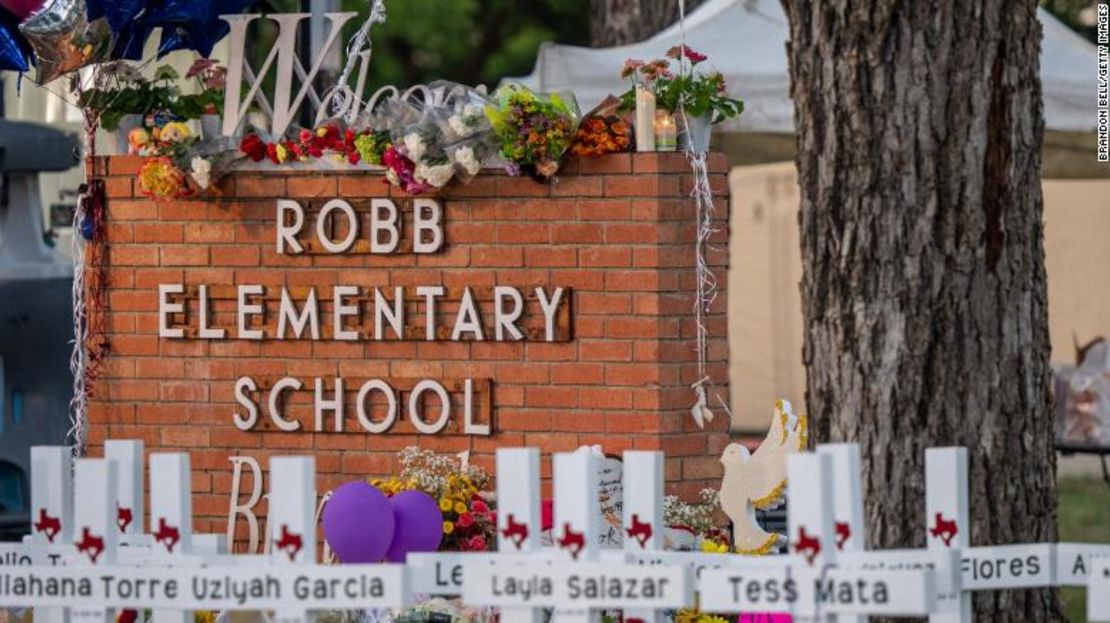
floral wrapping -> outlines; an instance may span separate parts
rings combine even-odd
[[[393,114],[390,132],[393,153],[386,152],[387,180],[412,194],[419,194],[441,189],[454,177],[455,169],[447,155],[447,137],[436,119],[437,109],[429,103],[404,99],[393,101],[388,108]]]
[[[579,116],[578,108],[573,94],[561,95],[557,93],[538,94],[520,85],[512,84],[499,88],[494,95],[494,103],[486,107],[486,114],[501,143],[500,155],[509,161],[508,173],[518,175],[524,171],[542,181],[551,178],[558,170],[560,161],[573,141]]]

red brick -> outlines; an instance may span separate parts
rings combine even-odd
[[[681,154],[619,154],[592,160],[572,160],[551,185],[486,171],[469,185],[453,185],[438,195],[445,209],[446,248],[434,255],[414,256],[405,250],[385,257],[365,254],[280,256],[274,252],[274,198],[296,196],[312,210],[332,196],[358,199],[391,194],[379,171],[232,173],[212,192],[170,202],[117,196],[110,203],[108,357],[96,382],[90,412],[92,452],[102,452],[103,441],[113,436],[145,439],[151,451],[186,449],[193,456],[196,526],[221,530],[231,485],[230,455],[254,455],[265,467],[271,455],[311,453],[317,457],[318,487],[329,490],[348,480],[397,472],[397,451],[411,444],[447,453],[470,450],[473,463],[492,467],[494,450],[507,445],[542,445],[547,452],[596,443],[612,453],[632,448],[665,450],[669,456],[665,474],[685,492],[720,481],[718,457],[729,440],[723,418],[702,431],[689,419],[690,383],[698,379],[689,306],[693,287],[693,206],[680,190],[690,170]],[[486,292],[495,285],[573,287],[573,338],[567,342],[334,341],[236,339],[235,297],[213,299],[211,322],[230,331],[226,340],[158,339],[157,285],[178,282],[226,287],[247,283],[266,284],[271,295],[282,285],[292,288],[316,287],[323,296],[321,321],[330,336],[329,290],[338,283],[366,288],[441,284],[454,289],[469,286]],[[493,437],[463,436],[457,411],[444,435],[420,436],[405,416],[383,435],[365,435],[353,414],[354,391],[366,379],[493,379]],[[308,427],[298,433],[279,433],[266,412],[266,390],[254,393],[261,415],[255,431],[240,431],[233,425],[235,380],[246,374],[266,387],[286,374],[303,381],[306,390],[289,395],[287,414]],[[337,375],[347,379],[345,433],[312,432],[312,385],[318,376],[331,388]],[[720,304],[710,316],[709,371],[718,381],[727,377],[726,317]],[[718,195],[717,250],[708,258],[722,274],[727,270],[727,194]],[[130,194],[137,160],[99,159],[92,166],[119,173]],[[727,162],[715,156],[714,184],[723,184]],[[269,301],[265,329],[273,332],[277,306]],[[456,306],[444,303],[438,322],[448,325]],[[419,305],[406,309],[409,325],[421,322]],[[188,324],[196,331],[196,301],[189,305]],[[492,335],[488,303],[482,303],[486,329]],[[406,195],[392,193],[408,212]],[[550,461],[545,460],[543,474],[550,480]]]
[[[332,198],[337,197],[337,185],[336,176],[318,175],[299,177],[289,177],[286,184],[286,189],[289,196],[295,198]]]
[[[134,223],[133,228],[134,241],[138,243],[180,243],[184,241],[184,228],[179,224],[154,222],[156,223]]]
[[[164,246],[160,248],[161,258],[161,264],[164,266],[205,266],[209,264],[209,252],[206,247],[190,246]]]
[[[236,193],[241,197],[283,197],[286,193],[286,177],[279,175],[257,176],[250,177],[244,176],[236,178]]]

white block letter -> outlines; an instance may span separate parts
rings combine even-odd
[[[238,333],[240,339],[259,340],[263,339],[263,331],[259,329],[248,329],[248,316],[264,314],[264,306],[260,303],[248,303],[248,298],[252,296],[262,296],[265,291],[264,285],[254,285],[240,285],[238,289]]]
[[[344,329],[343,318],[357,315],[359,308],[358,303],[353,304],[345,304],[344,299],[348,296],[356,296],[360,293],[358,286],[334,286],[333,291],[333,340],[353,341],[358,339],[358,332],[354,330]]]
[[[174,294],[182,294],[184,291],[184,284],[159,284],[159,337],[164,338],[184,338],[184,330],[181,328],[170,328],[170,322],[169,315],[173,313],[184,313],[184,304],[181,302],[170,302],[169,295]]]
[[[506,331],[515,340],[523,339],[522,333],[515,324],[523,312],[523,299],[520,293],[516,288],[504,286],[498,286],[494,288],[496,328],[495,332],[497,341],[504,341]],[[506,297],[513,301],[513,311],[505,312],[504,305]]]
[[[392,200],[377,198],[371,200],[371,224],[370,251],[374,254],[385,254],[395,252],[399,245],[400,235],[398,224],[399,216],[397,208]],[[387,242],[382,242],[380,233],[384,231],[387,234],[386,238]]]
[[[299,254],[303,252],[303,247],[296,238],[303,227],[305,218],[305,212],[298,202],[287,199],[277,199],[276,228],[276,253],[281,254],[286,254],[286,245],[290,250],[288,254]],[[287,224],[286,214],[293,214],[292,223]]]
[[[434,253],[442,247],[444,240],[442,224],[442,208],[438,202],[429,198],[415,198],[414,203],[413,252],[419,254]],[[427,242],[422,241],[424,231],[432,232],[431,240]]]

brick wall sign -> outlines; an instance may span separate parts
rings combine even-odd
[[[366,171],[298,171],[236,172],[204,195],[173,202],[153,202],[132,193],[138,157],[109,157],[91,163],[108,188],[108,307],[92,312],[106,315],[108,350],[89,408],[91,453],[101,453],[104,438],[142,438],[148,451],[187,450],[192,456],[197,530],[223,532],[230,508],[249,506],[254,467],[276,454],[314,452],[322,492],[348,480],[392,473],[398,450],[412,444],[445,452],[470,451],[470,460],[490,467],[496,447],[530,445],[552,452],[598,443],[608,454],[636,448],[665,450],[669,487],[688,496],[718,482],[727,426],[723,413],[702,431],[689,416],[697,374],[694,314],[694,220],[689,169],[681,154],[623,154],[570,164],[550,186],[489,171],[436,197],[410,197],[384,183],[380,174]],[[727,402],[726,296],[723,292],[709,317],[709,372]],[[715,156],[710,170],[721,218],[709,259],[724,286],[727,267],[727,189],[724,158]]]

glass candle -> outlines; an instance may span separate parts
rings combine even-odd
[[[649,152],[655,150],[654,122],[656,97],[652,92],[641,85],[636,85],[635,132],[636,146],[637,152]]]
[[[674,151],[677,146],[677,127],[673,115],[663,109],[655,112],[654,127],[654,133],[655,147],[657,151]]]

